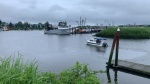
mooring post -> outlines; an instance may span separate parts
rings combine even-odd
[[[108,63],[108,67],[110,67],[113,54],[115,45],[116,39],[116,32],[115,34],[112,46],[109,58]]]
[[[112,61],[112,56],[113,56],[114,48],[115,48],[115,43],[118,45],[119,48],[119,36],[118,35],[119,35],[120,29],[118,27],[117,32],[115,33],[115,35],[114,35],[114,40],[113,40],[112,48],[111,48],[111,52],[110,52],[109,60],[108,60],[108,65],[107,66],[108,66],[108,69],[110,67],[111,64],[111,61]],[[116,54],[116,58],[115,59],[118,59],[118,53]],[[116,48],[116,52],[118,52],[118,48]],[[115,62],[117,64],[118,60]],[[117,44],[116,41],[117,41]],[[118,41],[117,40],[118,40]]]
[[[118,27],[116,34],[117,32],[117,36],[115,37],[117,37],[116,48],[116,49],[115,62],[115,67],[119,66],[118,65],[118,56],[119,44],[120,31],[120,29]]]

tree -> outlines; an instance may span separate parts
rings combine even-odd
[[[29,27],[29,26],[28,22],[25,22],[24,24],[24,28],[26,31]]]
[[[0,19],[0,24],[2,24],[2,21]]]
[[[13,26],[14,25],[10,22],[8,26],[10,27],[8,28],[12,28]]]
[[[23,27],[23,23],[20,21],[19,21],[17,26],[18,26],[19,29],[22,29]]]
[[[38,28],[41,29],[43,28],[43,24],[42,23],[38,23]]]
[[[2,25],[2,21],[0,19],[0,29]]]
[[[48,22],[44,23],[45,27],[45,30],[49,30],[49,22],[47,21]]]
[[[6,26],[6,22],[2,22],[1,26],[3,27]]]

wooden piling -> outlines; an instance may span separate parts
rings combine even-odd
[[[116,50],[115,61],[115,65],[117,68],[118,64],[118,57],[119,45],[119,40],[120,34],[120,30],[118,30],[117,33],[116,39],[117,37],[116,46]]]
[[[110,67],[113,54],[115,46],[116,43],[116,54],[115,61],[116,59],[115,64],[117,67],[118,63],[118,53],[119,45],[119,41],[120,29],[118,27],[117,31],[114,36],[114,40],[113,41],[111,50],[108,62],[108,65],[106,66]]]

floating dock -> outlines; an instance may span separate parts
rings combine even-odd
[[[118,64],[117,68],[119,69],[126,70],[133,72],[140,73],[140,74],[149,75],[150,77],[150,65],[146,65],[132,62],[122,60],[118,60]],[[112,68],[116,68],[115,64],[115,60],[112,60],[110,68],[111,67]]]

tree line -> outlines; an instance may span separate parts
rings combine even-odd
[[[1,20],[0,21],[0,28],[3,28],[4,26],[8,28],[10,30],[37,30],[35,29],[40,30],[49,28],[49,24],[50,25],[48,21],[47,21],[44,23],[33,24],[26,22],[22,22],[20,21],[16,23],[8,22],[10,23],[5,22]]]

